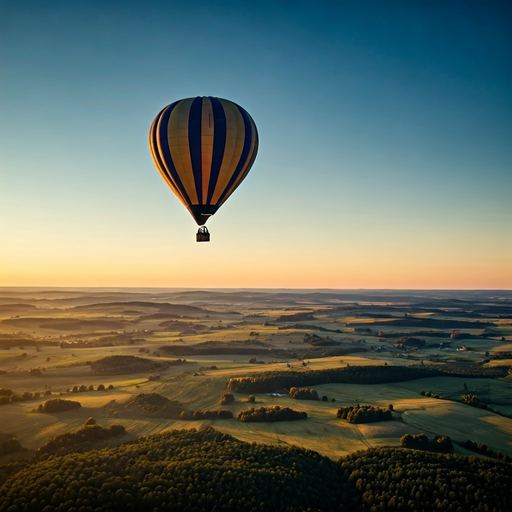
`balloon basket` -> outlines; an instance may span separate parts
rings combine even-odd
[[[198,231],[196,235],[196,241],[199,242],[209,242],[210,240],[210,234],[205,226],[201,226]]]

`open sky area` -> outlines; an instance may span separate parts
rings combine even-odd
[[[507,1],[310,1],[70,1],[0,0],[0,286],[96,286],[510,289],[512,285],[512,4]],[[208,224],[213,240],[209,243],[195,243],[196,223],[159,176],[148,151],[148,133],[152,120],[165,105],[192,96],[215,96],[235,101],[251,114],[259,130],[259,154],[246,180]]]

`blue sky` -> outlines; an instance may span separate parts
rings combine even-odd
[[[0,1],[0,285],[111,285],[414,288],[510,288],[512,284],[512,200],[512,73],[510,63],[512,9],[507,2],[230,2]],[[259,128],[260,152],[246,181],[208,224],[213,235],[211,245],[194,243],[195,222],[166,186],[150,160],[147,139],[150,123],[162,107],[175,100],[198,95],[218,96],[237,102],[249,112]]]

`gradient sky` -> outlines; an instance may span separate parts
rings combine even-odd
[[[512,7],[509,1],[340,1],[336,2],[264,1],[32,1],[0,0],[0,285],[61,286],[268,287],[311,288],[512,288]],[[243,106],[255,120],[260,136],[259,154],[249,176],[208,224],[213,239],[210,244],[195,243],[196,223],[166,185],[151,161],[147,141],[150,124],[162,107],[178,99],[199,95],[225,97]]]

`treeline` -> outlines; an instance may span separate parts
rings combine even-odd
[[[23,394],[19,395],[13,392],[12,389],[6,388],[0,388],[0,406],[9,404],[14,403],[28,401],[40,398],[42,396],[47,396],[51,395],[51,390],[46,390],[42,393],[38,392],[24,392]]]
[[[289,421],[293,421],[307,418],[307,413],[303,411],[299,411],[286,407],[281,407],[276,405],[274,406],[262,406],[257,409],[253,408],[252,407],[244,411],[240,411],[237,415],[237,419],[244,422],[266,422]]]
[[[512,463],[512,457],[497,451],[492,450],[488,446],[484,444],[478,443],[468,440],[461,444],[464,447],[475,452],[482,454],[488,457],[494,458],[508,463]]]
[[[337,418],[344,419],[351,423],[357,424],[358,423],[368,423],[392,420],[392,412],[393,406],[391,405],[386,408],[377,407],[368,405],[358,405],[354,406],[341,407],[337,410],[336,415]]]
[[[91,385],[87,386],[83,384],[79,386],[77,385],[73,386],[73,388],[68,388],[67,390],[68,392],[77,393],[85,392],[89,391],[93,391],[95,390],[94,385]],[[104,384],[99,384],[96,388],[97,391],[103,391],[107,389],[109,390],[114,389],[114,386],[111,384],[106,387]]]
[[[486,410],[495,414],[505,417],[510,417],[509,415],[502,413],[502,412],[491,407],[486,403],[479,399],[476,395],[472,394],[462,395],[462,402],[470,406]]]
[[[96,424],[93,419],[92,423],[89,419],[89,423],[71,432],[62,434],[54,437],[45,444],[37,449],[37,457],[44,454],[61,456],[69,453],[82,452],[92,449],[94,443],[123,435],[126,433],[124,426],[120,425],[110,425],[107,429]]]
[[[512,510],[512,464],[483,458],[387,447],[358,452],[335,462],[312,451],[298,448],[245,443],[210,429],[201,432],[189,431],[171,431],[114,447],[40,460],[8,467],[10,472],[0,467],[0,473],[8,476],[0,489],[0,512],[29,510],[90,512],[101,510],[113,512],[166,510],[171,511],[231,510],[288,512],[293,511],[371,512],[375,511],[456,512],[507,512]]]
[[[51,399],[42,404],[40,404],[36,410],[36,412],[43,413],[53,413],[62,412],[75,409],[82,407],[81,406],[80,402],[65,399],[55,398],[56,399]]]
[[[442,367],[442,372],[448,376],[471,378],[502,378],[507,376],[510,366],[493,366],[491,367],[475,364],[454,363],[456,364],[444,364]]]
[[[264,372],[253,375],[228,379],[226,387],[231,391],[241,393],[264,393],[273,392],[277,389],[296,387],[304,387],[323,384],[334,383],[378,384],[404,381],[441,375],[437,369],[418,367],[391,366],[349,366],[341,368],[321,370],[310,370],[301,372],[293,370],[285,372],[281,371]]]
[[[195,420],[218,419],[232,419],[234,414],[230,411],[225,409],[220,409],[216,411],[208,410],[201,410],[189,411],[185,410],[181,412],[180,417],[181,420]]]
[[[436,436],[432,439],[430,439],[423,433],[414,435],[406,434],[401,437],[400,444],[402,447],[422,450],[447,451],[451,451],[453,448],[453,444],[450,437],[446,436]]]

